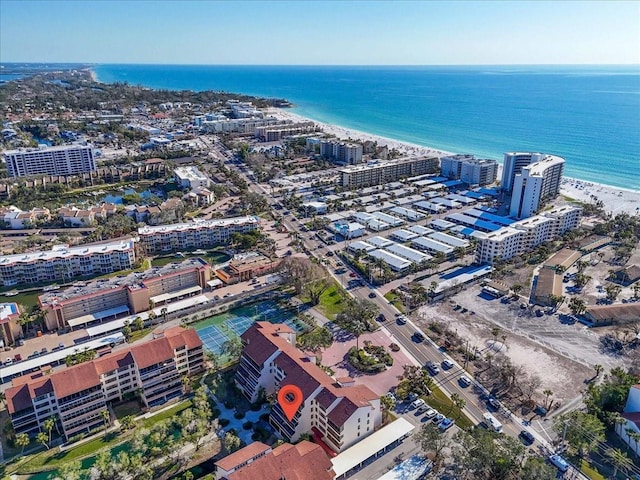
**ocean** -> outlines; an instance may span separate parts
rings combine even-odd
[[[566,159],[565,176],[640,191],[640,66],[418,66],[414,67],[276,66],[120,65],[99,65],[93,69],[101,82],[123,81],[154,88],[202,90],[211,89],[267,97],[284,98],[296,104],[293,111],[309,118],[412,143],[458,153],[470,153],[482,158],[491,158],[501,161],[505,151],[536,151],[560,155]]]

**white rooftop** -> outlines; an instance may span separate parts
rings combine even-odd
[[[357,466],[379,451],[396,441],[408,435],[414,430],[414,426],[404,418],[398,418],[397,420],[373,433],[338,455],[331,459],[336,477],[339,477],[353,468]]]
[[[151,226],[145,226],[138,229],[138,233],[141,235],[177,231],[181,231],[204,228],[215,228],[226,227],[236,225],[252,224],[259,225],[259,218],[256,216],[246,216],[244,217],[237,217],[221,219],[203,220],[195,221],[191,223],[180,223],[167,225]]]
[[[9,265],[19,263],[28,263],[38,261],[49,261],[55,259],[63,259],[78,256],[78,257],[95,254],[107,254],[116,251],[126,251],[134,249],[134,239],[128,239],[130,240],[111,243],[94,245],[86,245],[75,247],[69,247],[65,245],[56,245],[49,251],[39,251],[28,253],[0,256],[0,266]]]

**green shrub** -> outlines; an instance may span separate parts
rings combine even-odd
[[[236,411],[238,412],[235,412],[233,416],[234,416],[235,419],[243,419],[245,417],[245,413],[240,411]]]
[[[242,427],[244,430],[248,430],[252,429],[253,425],[253,422],[249,421],[248,421],[244,423],[243,423]]]
[[[256,403],[251,404],[250,409],[253,411],[259,411],[261,408],[261,404],[256,402]]]
[[[220,427],[224,428],[225,427],[229,425],[230,421],[229,419],[221,418],[220,420],[219,418],[219,423]]]
[[[260,415],[259,420],[266,422],[270,421],[269,420],[269,413],[265,413]]]

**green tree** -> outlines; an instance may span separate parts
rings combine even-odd
[[[617,478],[618,470],[626,471],[633,466],[633,462],[628,457],[625,452],[619,449],[615,448],[610,448],[605,451],[605,454],[609,460],[614,469],[612,476],[612,478]]]
[[[46,447],[47,451],[50,448],[48,444],[48,437],[46,433],[44,432],[39,432],[36,436],[36,441]]]
[[[466,478],[477,480],[507,480],[517,476],[521,469],[526,453],[526,449],[517,439],[504,435],[498,436],[485,429],[477,428],[469,432],[461,431],[454,436],[454,459],[461,469],[466,474]]]
[[[583,314],[586,310],[586,305],[585,301],[579,298],[575,297],[573,297],[570,301],[568,306],[571,311],[574,315],[579,315]]]
[[[549,410],[551,406],[553,401],[552,397],[554,392],[549,389],[546,389],[542,392],[544,396],[545,394],[545,407],[548,411]]]
[[[120,419],[120,425],[122,429],[126,431],[127,430],[131,429],[134,425],[134,417],[131,415],[127,415]]]
[[[555,480],[558,474],[557,469],[547,463],[544,459],[534,456],[530,456],[527,460],[520,473],[519,480]]]
[[[457,419],[461,414],[462,410],[466,405],[466,401],[458,394],[454,392],[451,396],[451,399],[452,405],[449,410],[448,415],[454,407],[458,409],[458,413],[456,417]]]
[[[21,455],[23,455],[25,447],[29,445],[30,444],[30,440],[29,436],[25,433],[18,433],[15,438],[15,442],[16,446],[21,447]]]
[[[604,367],[600,364],[595,364],[591,367],[594,369],[595,374],[594,379],[599,377],[603,372],[604,371]]]
[[[332,332],[326,327],[318,327],[312,331],[304,334],[298,337],[298,346],[302,349],[316,353],[320,353],[321,349],[330,347],[334,341]]]
[[[222,439],[222,443],[221,441],[223,451],[228,454],[232,453],[240,448],[241,442],[240,438],[231,432],[227,432]]]
[[[101,417],[103,421],[103,425],[106,433],[107,430],[110,424],[110,414],[108,410],[102,410],[100,413]]]
[[[443,435],[439,430],[437,426],[430,422],[423,425],[414,435],[414,440],[421,448],[424,453],[432,453],[433,469],[434,473],[437,473],[441,468],[444,458],[444,454],[452,445],[451,437],[447,435]]]
[[[605,287],[606,296],[608,300],[612,302],[615,301],[622,290],[622,287],[618,285],[610,284]]]
[[[48,417],[43,423],[44,429],[46,430],[48,437],[48,441],[49,445],[51,443],[51,439],[52,431],[56,423],[54,418],[52,417]]]
[[[564,435],[567,442],[577,453],[581,457],[595,449],[600,441],[604,440],[605,425],[594,415],[578,411],[575,411],[555,418],[553,426],[555,431],[560,435]]]
[[[343,311],[338,314],[336,318],[336,323],[345,330],[353,334],[356,338],[356,348],[359,348],[359,336],[363,333],[374,329],[373,320],[379,313],[379,309],[377,305],[365,299],[357,299],[349,298],[346,302]]]
[[[238,359],[242,352],[242,343],[239,337],[233,337],[222,344],[221,350],[221,354],[226,356],[234,360]]]
[[[72,461],[61,465],[55,478],[57,480],[82,480],[88,477],[88,472],[82,470],[80,461]]]

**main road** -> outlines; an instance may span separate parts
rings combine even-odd
[[[432,377],[435,383],[449,398],[454,392],[464,399],[466,404],[463,410],[470,419],[478,424],[482,421],[483,414],[490,410],[488,405],[481,395],[483,387],[475,382],[472,375],[468,374],[461,366],[451,359],[424,334],[425,340],[421,342],[416,341],[413,335],[420,329],[410,320],[404,324],[397,323],[397,316],[400,312],[354,271],[342,263],[326,245],[316,237],[314,232],[302,232],[300,221],[293,212],[283,215],[282,222],[287,230],[298,234],[306,252],[322,261],[326,266],[331,276],[350,292],[353,297],[368,299],[376,304],[386,319],[380,326],[387,331],[394,342],[400,345],[416,365],[424,366],[430,360],[441,366],[439,374]],[[508,416],[502,413],[504,409],[491,412],[503,425],[503,429],[506,434],[517,437],[522,429],[526,429],[532,432],[537,440],[548,446],[547,440],[531,428],[522,425],[521,420],[514,415]],[[264,195],[272,209],[278,203],[263,186],[250,180],[238,166],[228,161],[230,167],[236,169],[246,180],[251,191]],[[448,358],[455,364],[450,370],[442,369],[441,362]],[[472,385],[465,387],[458,380],[463,374],[472,380]],[[335,273],[341,269],[346,269],[344,274]]]

